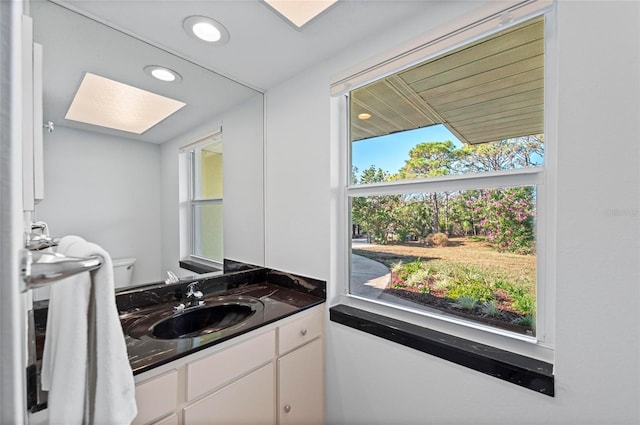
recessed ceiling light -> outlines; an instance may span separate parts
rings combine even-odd
[[[143,68],[146,73],[159,80],[167,82],[179,82],[183,79],[177,72],[165,67],[154,65],[150,65]]]
[[[358,116],[359,119],[362,120],[367,120],[371,118],[371,114],[367,113],[360,113]]]
[[[202,16],[192,16],[185,19],[183,26],[186,32],[191,36],[199,40],[215,45],[222,45],[227,43],[229,39],[229,34],[225,27],[220,23],[210,18]]]
[[[300,28],[334,4],[338,0],[300,0],[296,1],[292,0],[263,0],[270,6],[299,29]]]
[[[137,134],[141,134],[165,119],[186,105],[185,103],[144,90],[90,73],[86,73],[67,113],[65,118],[71,120]]]

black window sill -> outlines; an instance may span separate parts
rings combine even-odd
[[[179,260],[179,267],[199,274],[211,273],[212,272],[222,271],[222,269],[220,268],[208,265],[198,262],[190,260]]]
[[[448,334],[435,331],[416,325],[344,305],[337,305],[330,308],[330,320],[338,323],[432,355],[549,396],[554,397],[554,384],[553,365],[542,361],[453,336]]]

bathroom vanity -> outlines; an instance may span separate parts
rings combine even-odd
[[[138,414],[133,424],[208,424],[251,423],[278,424],[324,423],[324,382],[323,337],[325,282],[265,268],[252,269],[203,278],[186,280],[172,284],[159,283],[116,292],[116,300],[125,337],[129,359],[135,377]],[[46,326],[46,308],[41,306],[34,311],[37,347],[42,347]],[[32,410],[46,407],[42,402]]]
[[[268,325],[222,344],[201,351],[136,376],[136,396],[139,412],[133,424],[231,424],[301,424],[306,423],[321,424],[324,420],[324,379],[322,331],[323,309],[320,305]]]

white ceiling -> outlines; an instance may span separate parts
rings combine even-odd
[[[34,24],[34,40],[44,46],[43,82],[44,120],[53,122],[56,127],[68,127],[140,141],[160,144],[178,138],[206,124],[210,124],[212,119],[231,107],[261,94],[213,72],[90,19],[48,1],[31,0],[30,11]],[[174,113],[168,118],[140,135],[77,122],[65,119],[65,115],[86,72],[91,73],[186,103],[185,107]],[[180,73],[184,79],[178,83],[165,83],[152,78],[143,70],[146,65],[163,65]]]
[[[56,126],[65,126],[153,143],[163,143],[209,123],[212,118],[333,56],[342,54],[353,46],[373,40],[410,22],[418,28],[424,16],[437,16],[446,2],[431,0],[340,0],[301,29],[297,29],[261,0],[31,0],[29,6],[34,22],[35,40],[45,45],[44,99],[45,121],[52,120]],[[141,135],[137,135],[65,120],[64,116],[86,71],[184,102],[187,106]],[[183,30],[183,19],[193,15],[208,16],[224,24],[230,33],[230,40],[225,46],[212,46],[191,37]],[[163,65],[178,71],[184,77],[178,85],[154,81],[141,71],[146,65]],[[463,7],[475,7],[483,2],[456,0]]]
[[[265,90],[321,61],[339,53],[360,41],[376,35],[380,30],[387,31],[397,25],[402,25],[403,20],[425,13],[425,8],[438,8],[438,2],[431,0],[388,0],[384,1],[368,0],[341,0],[298,31],[260,0],[212,0],[204,1],[170,0],[60,0],[59,2],[124,31],[261,91]],[[218,47],[207,45],[191,38],[184,32],[182,25],[184,19],[192,15],[202,15],[210,17],[224,24],[230,33],[230,40],[227,45]]]

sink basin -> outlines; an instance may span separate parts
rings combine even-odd
[[[148,337],[156,339],[168,340],[199,337],[218,333],[231,331],[237,328],[250,325],[256,313],[262,312],[264,306],[259,299],[251,297],[237,296],[233,297],[225,297],[205,298],[203,305],[189,308],[183,311],[175,313],[172,306],[162,308],[135,321],[126,332],[134,338]]]
[[[256,312],[249,305],[233,304],[222,304],[206,307],[202,307],[192,310],[188,310],[182,313],[162,320],[151,327],[151,335],[156,338],[161,339],[173,339],[188,336],[201,331],[205,329],[209,332],[216,332],[230,327],[242,322]]]

